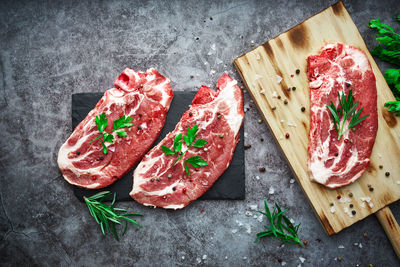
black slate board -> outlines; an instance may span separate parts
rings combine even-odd
[[[206,193],[199,199],[212,200],[241,200],[245,198],[245,182],[244,159],[244,131],[242,126],[240,134],[240,140],[236,147],[232,161],[229,167]],[[159,137],[154,144],[158,144],[166,135],[173,130],[183,114],[188,108],[197,91],[176,91],[168,113],[165,125]],[[130,172],[110,186],[96,190],[89,190],[73,186],[75,196],[82,201],[84,196],[89,196],[101,191],[106,190],[117,193],[117,200],[132,200],[129,195],[132,188],[133,180],[132,176],[136,165]],[[72,95],[72,127],[75,128],[87,115],[94,107],[103,95],[103,93],[79,93]]]

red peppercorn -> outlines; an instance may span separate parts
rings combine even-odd
[[[293,73],[291,76],[292,77],[294,77]]]
[[[251,102],[249,105],[249,107],[252,107],[253,106]]]
[[[344,141],[345,143],[349,143],[349,139],[345,139]]]
[[[199,212],[204,213],[204,209],[200,209],[202,210]]]
[[[286,133],[285,136],[287,140],[290,136],[289,133]]]
[[[341,199],[341,196],[339,195],[338,194],[337,199]]]
[[[182,193],[186,193],[186,188],[183,188],[182,191]]]
[[[92,180],[96,180],[97,178],[94,174],[91,178]]]

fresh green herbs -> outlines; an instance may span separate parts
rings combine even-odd
[[[379,19],[369,21],[369,27],[377,30],[377,36],[378,46],[374,48],[371,52],[374,55],[379,57],[380,59],[396,65],[400,66],[400,34],[396,33],[393,28],[388,25],[381,23]],[[396,116],[400,116],[400,69],[387,69],[384,76],[394,95],[397,101],[391,101],[387,102],[384,106],[388,108],[389,111],[394,113]],[[400,22],[400,13],[397,16],[397,21]]]
[[[108,118],[107,120],[106,115],[104,112],[98,116],[96,116],[95,122],[97,126],[99,133],[99,135],[93,140],[89,142],[89,144],[99,139],[102,145],[103,153],[107,155],[107,148],[105,144],[105,142],[113,143],[114,139],[114,136],[110,133],[117,130],[119,131],[115,132],[121,137],[126,137],[128,136],[125,130],[120,130],[119,129],[132,126],[133,125],[131,122],[133,118],[131,117],[127,117],[124,115],[122,116],[118,119],[113,122],[113,129],[107,132],[104,132],[108,124]]]
[[[373,55],[377,56],[383,60],[399,66],[400,66],[400,34],[396,33],[392,27],[386,24],[381,23],[379,19],[369,21],[369,27],[377,30],[377,36],[378,46],[374,48],[371,52]],[[398,19],[400,15],[399,13]]]
[[[298,231],[300,224],[294,226],[291,222],[287,217],[283,215],[289,209],[282,210],[276,202],[272,214],[266,201],[264,201],[265,205],[265,212],[257,211],[267,217],[270,225],[264,225],[265,231],[257,233],[257,237],[254,242],[258,241],[263,237],[270,236],[274,238],[282,241],[289,244],[298,244],[302,247],[302,244],[298,237]]]
[[[332,100],[330,104],[326,106],[331,113],[333,120],[335,128],[338,134],[338,140],[340,140],[341,136],[348,130],[352,128],[365,119],[370,115],[368,114],[360,118],[359,117],[363,109],[363,106],[357,111],[356,109],[359,103],[358,101],[353,105],[353,100],[352,89],[350,89],[347,99],[343,90],[342,94],[338,93],[339,105],[337,109]],[[348,119],[351,119],[346,129],[345,128],[345,124]]]
[[[84,197],[84,200],[88,207],[90,212],[91,216],[95,218],[96,222],[100,225],[101,230],[104,236],[107,233],[111,233],[118,242],[119,238],[116,228],[116,224],[121,225],[123,220],[125,221],[125,225],[123,230],[122,235],[124,235],[126,231],[128,222],[141,228],[143,227],[134,220],[128,217],[133,216],[144,216],[140,214],[129,213],[124,209],[114,208],[115,198],[116,200],[116,195],[114,192],[113,199],[111,205],[107,205],[102,202],[112,195],[112,193],[108,191],[104,191],[94,195],[90,197]]]
[[[162,146],[162,149],[166,155],[179,155],[175,161],[172,166],[176,165],[177,162],[184,157],[185,153],[192,147],[202,148],[206,143],[207,145],[207,141],[200,139],[195,140],[197,136],[198,126],[194,125],[193,127],[187,129],[186,135],[184,135],[182,141],[182,133],[177,134],[174,139],[173,147],[171,149],[165,146]],[[184,160],[184,166],[186,173],[190,176],[189,168],[188,163],[195,168],[199,168],[208,165],[204,159],[199,156],[193,156]],[[183,140],[188,148],[182,153],[182,148]]]

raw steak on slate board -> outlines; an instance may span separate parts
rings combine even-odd
[[[58,165],[65,179],[71,184],[81,187],[91,189],[103,188],[113,183],[129,171],[142,157],[148,150],[157,138],[163,128],[168,110],[173,97],[173,93],[170,86],[169,80],[160,74],[154,69],[150,69],[146,72],[136,72],[128,68],[113,82],[116,88],[108,89],[95,107],[75,129],[72,134],[60,148],[58,156]],[[102,113],[106,114],[108,123],[103,132],[110,132],[113,128],[113,123],[122,116],[132,117],[132,126],[124,128],[127,136],[121,138],[116,131],[112,132],[114,141],[102,143],[99,139],[91,143],[100,133],[94,119]],[[107,153],[103,153],[103,143],[107,148]]]
[[[240,136],[240,140],[237,146],[232,160],[229,167],[206,193],[199,199],[222,200],[226,199],[237,200],[245,198],[245,182],[244,159],[244,131],[241,127]],[[173,131],[182,114],[186,111],[188,107],[191,103],[197,92],[195,91],[175,91],[166,120],[165,125],[155,144],[158,144],[169,132]],[[106,188],[95,190],[86,189],[73,186],[73,190],[75,195],[79,200],[83,201],[83,196],[90,196],[101,191],[108,190],[112,192],[117,192],[117,201],[133,201],[128,192],[131,191],[133,182],[132,177],[135,165],[129,172],[120,179]],[[102,93],[80,93],[72,95],[72,127],[75,128],[87,115],[103,95]]]
[[[308,57],[308,75],[310,82],[310,91],[311,113],[308,154],[308,168],[311,180],[318,182],[330,188],[337,188],[351,183],[359,178],[369,165],[371,152],[374,144],[378,126],[377,109],[377,94],[375,77],[367,57],[360,49],[340,43],[324,45],[321,55],[313,55]],[[347,99],[350,89],[353,91],[354,103],[359,102],[356,110],[363,108],[359,118],[369,114],[367,118],[348,131],[338,141],[338,134],[334,126],[331,114],[326,107],[332,100],[336,108],[339,106],[338,94],[344,91]]]
[[[169,134],[143,158],[134,172],[133,187],[130,196],[143,205],[162,207],[168,209],[181,209],[204,194],[214,183],[228,167],[232,159],[236,145],[239,140],[239,132],[244,118],[242,93],[236,82],[229,75],[225,74],[218,80],[217,91],[212,90],[205,86],[201,87],[192,102],[190,109],[185,112],[173,131]],[[182,143],[182,151],[188,151],[184,155],[184,159],[199,156],[207,161],[208,165],[196,169],[191,166],[189,168],[190,176],[186,173],[183,159],[174,164],[179,155],[166,155],[161,147],[165,146],[169,148],[173,147],[175,137],[182,133],[182,138],[188,128],[198,125],[197,138],[208,141],[203,147],[192,147],[188,149],[189,138]]]

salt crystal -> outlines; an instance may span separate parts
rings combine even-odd
[[[271,195],[274,194],[275,190],[272,186],[269,188],[269,192],[267,192]]]
[[[243,259],[246,260],[247,258],[248,257],[244,256]]]
[[[227,255],[226,257],[225,255],[225,259],[228,259]]]
[[[376,154],[379,156],[377,157],[382,158],[382,155],[379,153]]]
[[[248,136],[247,132],[245,132],[244,135],[245,138],[249,137]]]
[[[263,77],[260,75],[256,74],[255,79],[256,80],[261,79]]]
[[[238,229],[233,229],[230,231],[234,234],[238,232]]]
[[[215,70],[211,70],[210,73],[212,75],[216,73],[216,71]]]
[[[258,62],[261,58],[259,54],[258,55],[257,53],[256,59]]]
[[[284,261],[282,261],[281,265],[284,266],[286,265],[286,262]]]
[[[265,91],[266,90],[262,89],[260,91],[261,94],[265,95]]]
[[[207,259],[207,255],[203,255],[202,259],[204,260]]]
[[[335,212],[335,208],[333,205],[330,209],[330,211],[333,215]]]
[[[261,222],[263,221],[263,216],[264,215],[260,214],[257,219],[260,223]]]
[[[339,249],[343,249],[346,248],[342,245],[339,245],[338,247]]]
[[[216,50],[216,44],[214,42],[211,46],[212,51],[213,50]]]
[[[359,244],[359,248],[362,248],[363,247],[361,243]]]
[[[216,59],[216,64],[220,64],[224,62],[220,59],[218,58],[217,58]]]
[[[282,79],[282,77],[278,75],[276,75],[276,77],[277,83],[281,83]]]
[[[277,92],[275,90],[272,94],[273,99],[274,98],[277,98]]]
[[[358,246],[358,243],[354,243],[354,246]]]
[[[253,204],[255,205],[251,205],[249,206],[251,210],[257,210],[257,204]]]
[[[247,225],[247,230],[245,231],[249,234],[251,234],[252,230],[251,225]]]
[[[365,202],[369,203],[371,199],[370,197],[361,197],[360,199],[361,201],[365,201]]]
[[[283,123],[286,121],[282,120],[279,122]]]
[[[261,178],[258,176],[254,177],[258,180]]]
[[[400,184],[400,180],[396,182],[399,186]]]
[[[196,258],[197,263],[200,264],[201,263],[201,259],[200,258]]]
[[[290,184],[293,184],[295,181],[295,179],[290,179]]]
[[[259,217],[256,215],[254,215],[253,218],[256,219]]]
[[[185,256],[180,257],[184,260],[185,258]]]
[[[249,217],[252,216],[252,212],[248,211],[246,211],[245,215]]]
[[[349,198],[343,197],[339,199],[339,203],[350,203],[351,201],[351,199]]]
[[[289,219],[292,224],[296,223],[295,222],[293,218],[291,218]]]
[[[304,264],[305,258],[301,257],[300,257],[299,258],[302,264],[303,262]]]
[[[372,207],[374,206],[372,202],[370,202],[369,205],[370,208],[374,208]]]
[[[292,122],[288,122],[288,124],[287,122],[288,126],[293,127],[297,127],[297,125]]]

